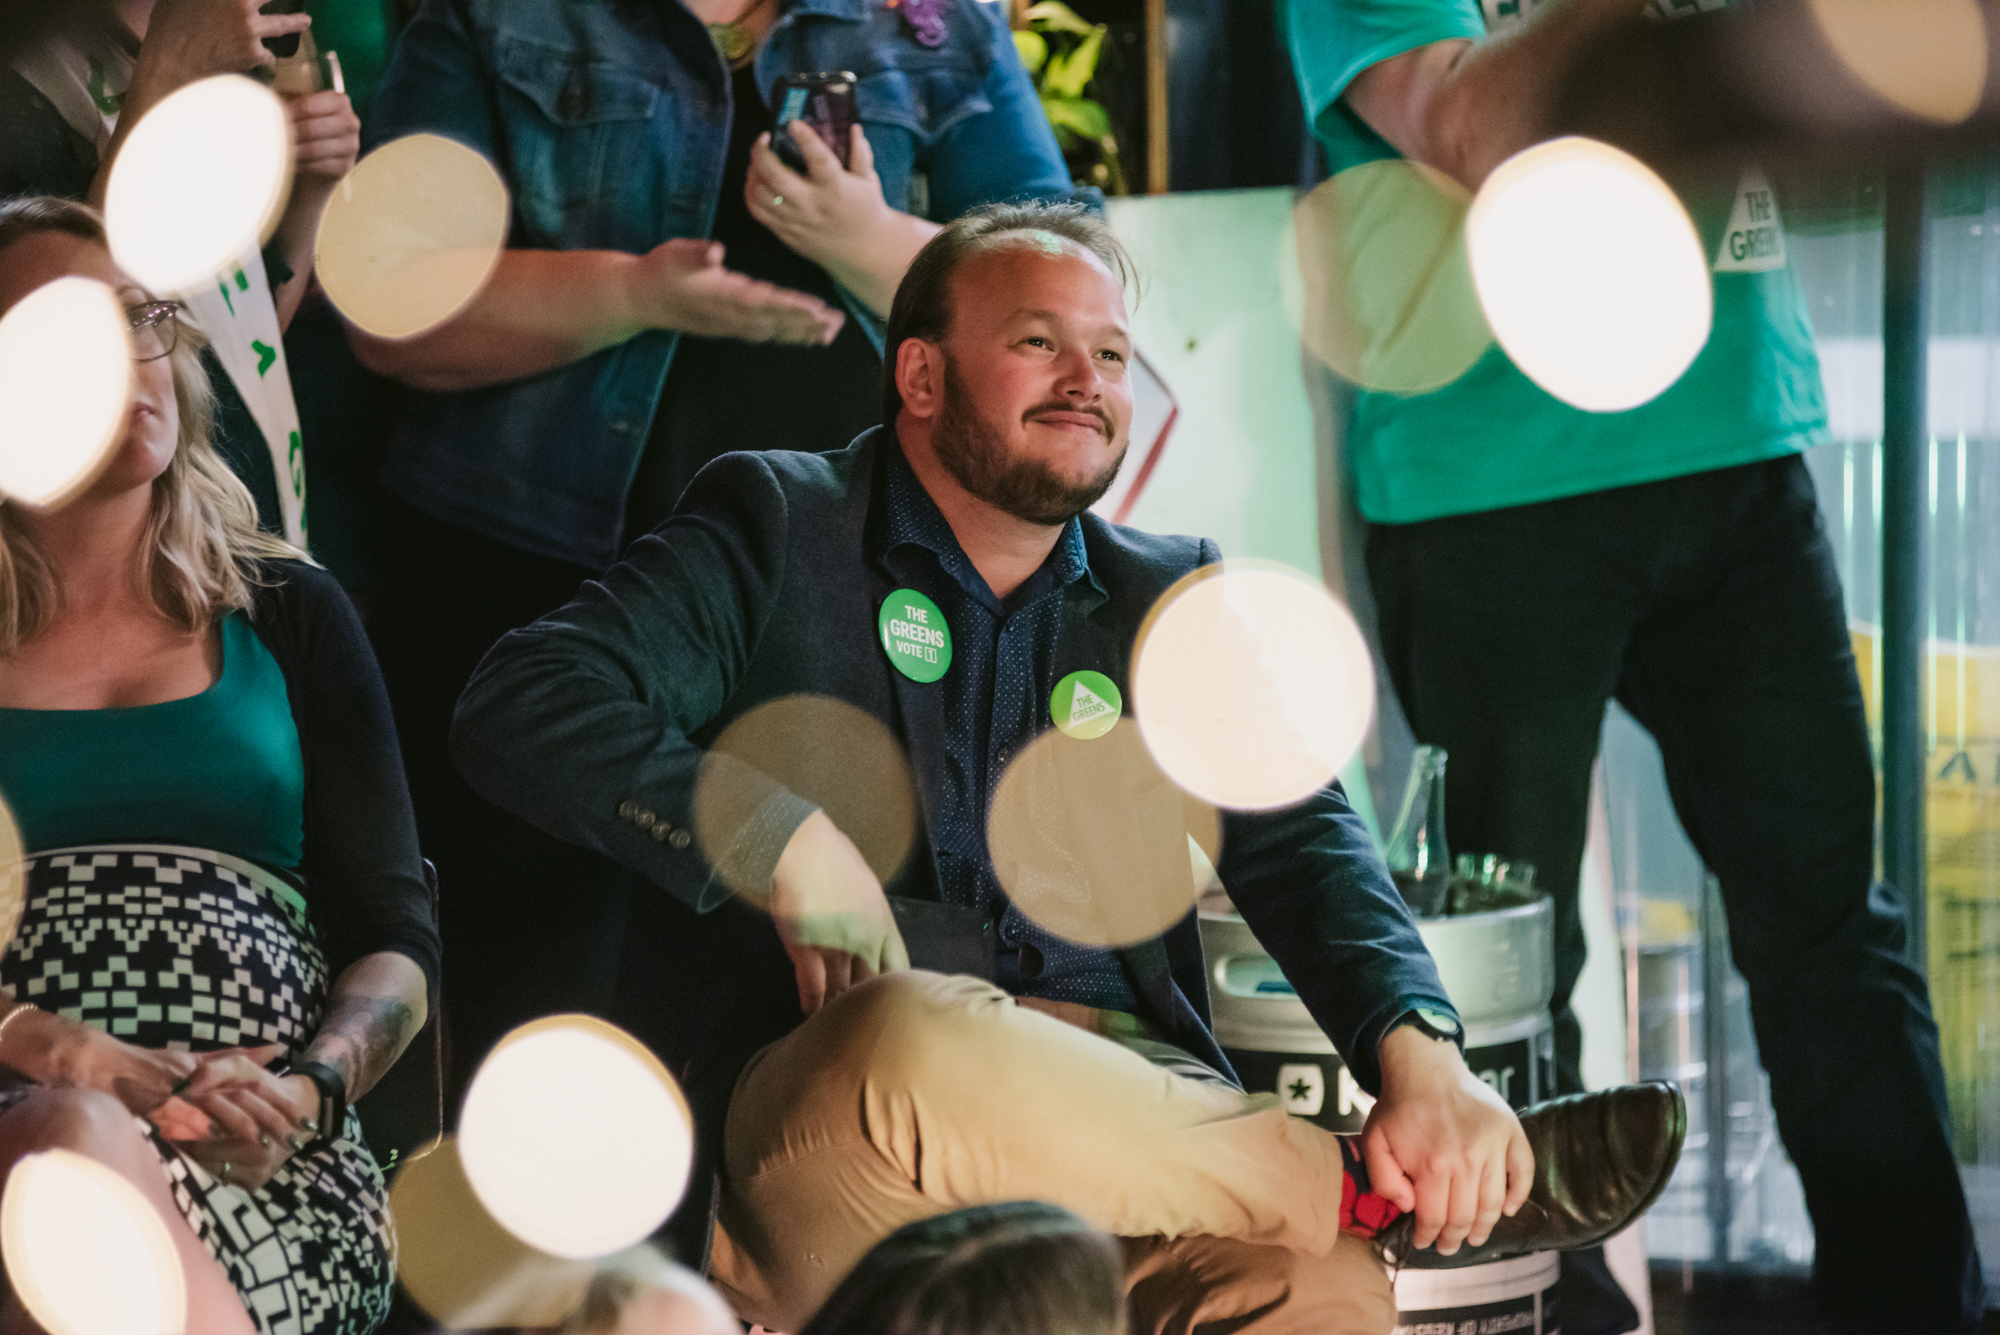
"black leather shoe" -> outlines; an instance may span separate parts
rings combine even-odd
[[[1451,1256],[1412,1247],[1415,1214],[1404,1214],[1376,1236],[1377,1245],[1389,1266],[1419,1269],[1461,1268],[1535,1252],[1589,1247],[1613,1236],[1651,1207],[1671,1177],[1686,1134],[1686,1107],[1680,1091],[1671,1084],[1657,1081],[1544,1101],[1519,1116],[1535,1159],[1535,1177],[1527,1200],[1513,1217],[1501,1216],[1483,1246],[1464,1244]]]

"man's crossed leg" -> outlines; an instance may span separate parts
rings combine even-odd
[[[977,979],[904,971],[853,987],[752,1061],[736,1088],[727,1124],[724,1188],[713,1261],[714,1277],[743,1315],[776,1330],[796,1330],[873,1244],[907,1222],[971,1205],[1017,1199],[1048,1200],[1127,1240],[1134,1331],[1197,1331],[1212,1323],[1233,1330],[1386,1333],[1396,1313],[1386,1273],[1367,1242],[1340,1231],[1344,1160],[1337,1137],[1281,1111],[1275,1100],[1170,1073],[1112,1041],[1018,1005],[1005,992]]]

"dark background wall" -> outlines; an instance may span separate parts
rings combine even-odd
[[[1178,191],[1317,184],[1326,175],[1320,153],[1308,131],[1271,0],[1167,0],[1169,64],[1169,160],[1171,189]],[[1128,181],[1141,190],[1147,177],[1144,114],[1144,29],[1142,0],[1072,0],[1072,7],[1088,19],[1111,28],[1096,92],[1112,114]]]

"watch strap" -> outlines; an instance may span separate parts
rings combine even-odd
[[[347,1105],[344,1076],[332,1066],[305,1058],[302,1053],[289,1055],[286,1064],[286,1074],[304,1076],[318,1088],[320,1099],[317,1130],[308,1143],[308,1147],[313,1148],[337,1138],[343,1130]]]
[[[1414,1006],[1391,1022],[1384,1035],[1405,1026],[1416,1028],[1432,1039],[1451,1042],[1464,1049],[1464,1030],[1462,1022],[1450,1013],[1433,1007]]]

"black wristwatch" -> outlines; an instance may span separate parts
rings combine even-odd
[[[1434,1040],[1454,1042],[1462,1051],[1464,1046],[1464,1030],[1459,1020],[1449,1013],[1427,1006],[1418,1006],[1406,1012],[1391,1023],[1384,1032],[1384,1037],[1399,1028],[1407,1026],[1416,1028]]]
[[[328,1065],[307,1059],[301,1051],[287,1053],[281,1074],[303,1076],[312,1082],[319,1092],[319,1106],[316,1131],[303,1149],[313,1149],[338,1137],[343,1132],[347,1104],[344,1078],[339,1071]]]

